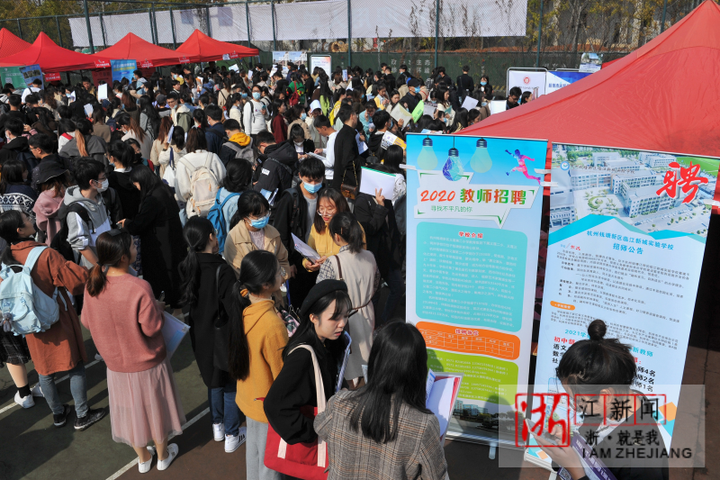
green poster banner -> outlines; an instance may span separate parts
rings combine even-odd
[[[3,85],[10,83],[17,89],[25,88],[26,86],[25,78],[21,70],[21,67],[0,67],[0,78]]]

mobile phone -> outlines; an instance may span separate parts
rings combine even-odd
[[[525,419],[526,424],[530,432],[534,435],[540,438],[545,442],[543,445],[551,444],[552,445],[557,445],[557,441],[554,437],[549,435],[545,431],[542,435],[538,435],[532,431],[536,424],[536,423],[529,419]]]

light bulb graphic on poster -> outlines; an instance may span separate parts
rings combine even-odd
[[[435,372],[463,372],[463,380],[447,435],[487,438],[497,438],[496,418],[513,404],[515,391],[504,386],[525,383],[528,375],[543,190],[533,168],[544,168],[548,142],[463,136],[414,134],[407,137],[407,259],[407,280],[408,320],[417,326],[426,340],[430,368]]]

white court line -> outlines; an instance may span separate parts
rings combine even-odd
[[[12,403],[0,409],[0,415],[13,408],[21,406],[16,403],[15,403],[13,399]],[[55,381],[56,384],[63,381],[68,379],[70,375],[66,375],[56,380]],[[96,360],[84,366],[86,369],[91,367],[98,363],[101,363],[97,360]]]
[[[121,476],[139,462],[137,457],[123,467],[114,474],[105,480],[115,480]],[[192,419],[182,426],[183,431],[184,431],[203,417],[209,413],[209,406]],[[169,440],[174,437],[174,435],[169,437]]]

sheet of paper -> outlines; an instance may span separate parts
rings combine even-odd
[[[360,133],[357,133],[355,138],[357,143],[358,147],[359,154],[363,154],[364,152],[368,150],[368,148],[365,142],[360,139]]]
[[[366,384],[368,383],[368,365],[361,365],[362,370],[364,379]]]
[[[177,349],[184,336],[189,332],[190,326],[166,312],[164,312],[164,323],[161,331],[165,341],[166,350],[168,359],[171,358],[174,353]]]
[[[438,419],[440,424],[440,430],[443,435],[446,432],[452,411],[453,406],[452,403],[455,378],[449,377],[435,381],[425,406],[434,413]]]
[[[344,376],[348,361],[351,348],[352,341],[350,336],[347,331],[343,332],[343,336],[346,342],[346,346],[340,370],[339,369],[338,380],[335,391],[337,393],[342,387]]]
[[[469,96],[466,96],[461,107],[461,108],[465,108],[466,110],[470,110],[476,107],[478,103],[478,100]]]
[[[505,100],[494,100],[490,102],[489,101],[489,105],[491,113],[492,114],[500,113],[506,110],[507,105]]]
[[[231,65],[229,68],[229,70],[237,72],[239,72],[239,68],[238,65],[234,64],[236,65]]]
[[[108,99],[108,86],[107,84],[103,84],[98,86],[98,100],[102,101],[100,100]]]
[[[423,115],[435,116],[434,115],[435,111],[437,108],[437,104],[429,102],[425,102],[424,106]]]
[[[272,77],[277,70],[277,65],[275,64],[273,64],[270,74],[270,78],[272,78]]]
[[[87,117],[90,117],[92,114],[94,110],[91,104],[85,104],[84,106],[84,110],[86,114]]]
[[[426,405],[430,396],[436,377],[435,373],[430,369],[428,369],[428,375],[426,381]]]
[[[348,74],[346,69],[342,70],[342,75],[343,81],[347,81],[348,77]]]
[[[397,145],[401,146],[405,151],[406,147],[406,143],[400,139],[400,138],[388,131],[383,135],[381,143],[381,148],[386,149],[392,145]]]
[[[253,70],[251,68],[247,73],[248,79],[252,79],[253,74]]]
[[[306,258],[314,262],[322,257],[313,249],[305,243],[293,233],[292,238],[294,244],[295,250]]]
[[[322,161],[326,161],[326,157],[316,154],[313,152],[308,152],[306,155],[310,157],[318,159]]]
[[[405,108],[398,104],[391,112],[391,117],[398,121],[403,120],[403,127],[407,127],[412,119],[412,114],[408,112]]]
[[[360,193],[365,193],[373,197],[375,196],[375,189],[379,190],[382,189],[382,195],[387,199],[393,201],[395,200],[395,186],[396,176],[393,174],[382,172],[361,166],[361,172]]]

